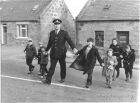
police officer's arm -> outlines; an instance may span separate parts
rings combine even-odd
[[[66,36],[65,34],[66,40],[72,49],[76,48],[75,47],[75,46],[67,32],[66,31]]]
[[[100,56],[97,48],[96,50],[96,55],[98,62],[99,60],[100,65],[103,65],[103,61]]]
[[[46,47],[45,51],[47,51],[51,48],[52,44],[51,36],[51,32],[50,35],[47,47]]]

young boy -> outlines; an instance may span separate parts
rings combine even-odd
[[[41,48],[43,47],[43,43],[40,42],[39,44],[38,55],[38,63],[40,66],[39,72],[38,75],[41,75],[41,63],[40,65],[41,59]]]
[[[76,68],[75,68],[75,64],[78,65],[83,68],[84,73],[82,74],[86,74],[88,75],[87,80],[85,87],[88,88],[89,88],[89,87],[92,83],[92,74],[94,67],[96,63],[96,58],[97,58],[101,66],[102,64],[103,66],[103,62],[98,52],[98,50],[94,45],[93,47],[93,42],[94,42],[93,38],[88,38],[87,41],[87,45],[85,46],[80,50],[76,53],[76,55],[80,54],[79,55],[76,59],[70,66],[72,68],[73,68],[78,69]]]
[[[131,45],[126,45],[125,48],[125,52],[123,53],[123,57],[124,61],[123,62],[125,70],[126,80],[127,81],[129,81],[129,77],[131,80],[132,76],[132,72],[133,66],[135,59],[135,53],[134,49],[131,48]]]
[[[48,73],[46,66],[47,66],[48,62],[48,55],[45,51],[45,47],[42,47],[41,50],[41,59],[40,63],[41,67],[41,78],[43,78],[44,74],[47,73]]]
[[[108,49],[107,52],[107,58],[106,56],[103,60],[104,62],[104,66],[103,69],[105,70],[106,82],[107,86],[108,84],[108,88],[111,88],[112,78],[113,74],[115,70],[115,67],[118,63],[116,57],[117,56],[113,56],[113,50],[112,49]]]
[[[33,44],[32,40],[31,39],[27,41],[29,42],[28,43],[24,51],[26,55],[25,58],[26,56],[26,63],[29,67],[29,71],[28,74],[31,74],[34,68],[33,64],[32,66],[32,62],[35,56],[36,58],[37,56],[36,49],[34,45]]]

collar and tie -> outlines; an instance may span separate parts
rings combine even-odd
[[[57,36],[60,30],[55,30],[55,33]]]

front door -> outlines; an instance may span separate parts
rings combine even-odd
[[[7,25],[3,24],[3,44],[7,44]]]
[[[123,47],[127,44],[129,44],[129,31],[117,31],[117,37],[119,42],[122,47]]]

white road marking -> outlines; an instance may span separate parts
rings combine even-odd
[[[13,79],[15,79],[20,80],[33,82],[42,83],[41,81],[29,79],[22,78],[9,76],[4,75],[0,75],[2,77]],[[74,86],[62,84],[54,83],[50,83],[53,85],[58,86],[71,88],[85,90],[91,90],[89,88],[85,88]]]

